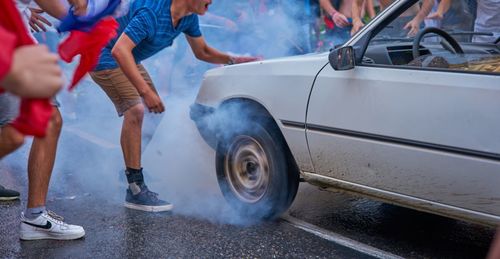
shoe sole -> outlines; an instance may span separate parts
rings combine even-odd
[[[20,198],[20,196],[15,196],[13,197],[0,197],[0,201],[10,201],[15,200]]]
[[[20,232],[20,239],[25,241],[36,240],[50,239],[53,240],[73,240],[83,238],[85,235],[85,231],[82,233],[77,233],[69,235],[67,234],[44,233],[42,232]]]
[[[131,209],[144,211],[149,212],[161,212],[170,211],[173,209],[173,205],[171,204],[168,205],[156,206],[140,205],[126,202],[125,205],[125,207]]]

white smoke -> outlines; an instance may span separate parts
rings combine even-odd
[[[216,180],[214,151],[202,140],[194,124],[189,117],[189,106],[193,103],[204,72],[216,66],[195,59],[182,34],[173,45],[143,63],[150,74],[166,106],[166,112],[162,115],[147,114],[144,125],[144,140],[150,143],[144,143],[144,150],[142,158],[146,182],[151,190],[159,193],[160,197],[173,203],[175,213],[233,224],[244,224],[249,222],[239,217],[237,212],[228,205],[222,196]],[[91,79],[87,78],[73,93],[65,93],[59,99],[64,120],[58,155],[49,194],[49,199],[68,197],[77,199],[91,195],[95,198],[114,202],[121,207],[125,197],[126,180],[123,174],[124,164],[119,143],[122,118],[118,118],[113,106],[106,95]],[[221,50],[244,55],[262,56],[266,59],[288,55],[296,51],[298,39],[306,36],[287,13],[278,8],[250,17],[234,17],[236,1],[227,1],[227,5],[216,0],[213,5],[218,10],[223,10],[215,14],[231,19],[238,24],[237,31],[201,17],[202,32],[209,45]],[[66,74],[72,74],[73,66],[66,66]],[[94,8],[99,8],[97,0]]]

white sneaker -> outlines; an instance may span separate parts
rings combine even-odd
[[[21,240],[34,240],[45,239],[68,240],[79,239],[85,235],[85,231],[81,226],[71,225],[67,224],[63,222],[63,218],[50,211],[45,211],[39,216],[35,219],[31,220],[24,217],[24,213],[21,214],[20,237]]]

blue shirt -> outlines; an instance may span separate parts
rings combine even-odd
[[[136,45],[132,52],[137,64],[162,50],[167,47],[171,46],[175,38],[182,32],[192,37],[197,37],[202,36],[199,27],[198,16],[193,14],[183,17],[174,28],[170,10],[171,0],[136,0],[131,3],[129,11],[126,15],[117,19],[119,24],[118,33],[118,37],[112,40],[101,52],[98,64],[95,69],[95,71],[118,68],[119,66],[112,56],[111,51],[121,34],[125,33]]]

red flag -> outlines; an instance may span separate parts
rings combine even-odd
[[[44,137],[53,111],[53,105],[46,99],[22,99],[21,103],[20,114],[12,124],[13,127],[25,135],[30,135],[38,137]]]
[[[0,25],[0,38],[2,41],[2,48],[0,48],[0,78],[3,78],[9,71],[11,66],[12,60],[12,56],[13,56],[17,41],[16,36],[12,33],[6,30]],[[0,90],[0,94],[3,93],[3,89],[1,87]]]
[[[33,135],[38,137],[42,137],[45,135],[48,123],[51,117],[52,109],[49,99],[22,99],[19,117],[12,123],[13,127],[17,129],[21,133],[25,135]],[[34,40],[29,36],[27,31],[17,9],[12,1],[8,0],[0,0],[0,26],[16,36],[16,47],[34,44]]]
[[[72,82],[69,88],[71,91],[76,85],[85,75],[87,73],[93,70],[97,64],[101,51],[112,38],[116,37],[117,33],[116,31],[119,25],[114,18],[110,17],[100,21],[99,23],[88,32],[80,31],[76,30],[72,31],[70,35],[64,42],[59,45],[58,51],[61,59],[69,63],[76,55],[80,55],[80,62],[74,74]]]

